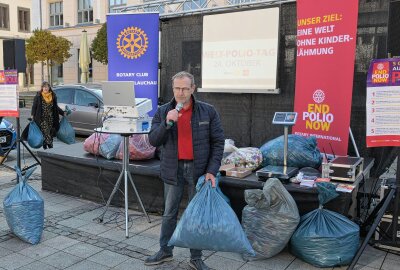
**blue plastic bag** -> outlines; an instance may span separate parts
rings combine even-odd
[[[216,188],[212,188],[210,181],[204,183],[204,176],[200,178],[196,187],[201,187],[189,204],[177,226],[168,244],[170,246],[176,246],[202,250],[210,250],[217,251],[232,252],[244,254],[256,255],[250,244],[234,212],[228,204],[219,193]]]
[[[317,147],[317,142],[315,137],[305,137],[297,135],[291,134],[288,137],[288,156],[287,158],[288,166],[300,168],[307,167],[319,168],[321,164],[322,160],[319,149]],[[281,136],[269,141],[263,145],[260,149],[262,153],[263,157],[263,161],[262,166],[273,165],[283,166],[284,160],[284,136]]]
[[[297,229],[291,239],[291,250],[293,254],[306,262],[319,267],[331,267],[345,265],[349,264],[357,251],[359,244],[359,226],[351,221],[347,218],[335,212],[323,209],[321,204],[320,208],[308,213],[301,217],[300,223]],[[319,199],[322,204],[322,200],[326,203],[338,193],[333,192],[332,183],[317,183],[317,187],[320,194]]]
[[[38,125],[33,121],[31,121],[29,125],[28,140],[29,147],[36,148],[36,149],[42,147],[44,140],[43,134],[42,133]]]
[[[221,175],[220,173],[217,173],[217,175],[215,179],[216,183],[216,187],[215,188],[217,193],[230,205],[230,200],[222,191],[219,186],[219,183]],[[199,192],[204,184],[205,182],[205,174],[198,179],[196,186],[196,192]]]
[[[23,177],[20,169],[16,166],[16,170],[20,180],[16,187],[6,196],[3,202],[4,211],[7,223],[11,231],[22,240],[32,244],[36,244],[40,241],[43,230],[44,222],[44,203],[42,197],[26,182],[36,168],[32,168],[26,172]]]
[[[115,158],[117,152],[120,146],[122,139],[121,135],[117,134],[111,134],[101,145],[100,143],[99,151],[100,155],[101,155],[107,159],[111,159]]]
[[[60,122],[60,127],[57,133],[57,138],[63,142],[67,144],[74,144],[75,142],[75,132],[72,126],[66,117],[62,117],[62,119]]]

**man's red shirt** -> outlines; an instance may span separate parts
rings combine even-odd
[[[183,160],[193,160],[193,153],[192,130],[191,123],[193,103],[192,101],[190,105],[187,109],[182,108],[179,114],[179,119],[177,123],[178,133],[178,159]]]

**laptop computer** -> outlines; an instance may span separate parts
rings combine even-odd
[[[103,101],[105,106],[132,106],[132,107],[136,106],[135,98],[134,83],[133,81],[102,81],[102,87]]]

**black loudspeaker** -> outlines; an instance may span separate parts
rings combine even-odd
[[[5,70],[10,69],[17,69],[19,74],[21,72],[25,73],[26,71],[26,65],[25,44],[25,40],[19,39],[12,39],[10,40],[3,40],[3,50],[4,68]]]
[[[392,57],[396,56],[400,56],[400,18],[399,13],[400,15],[400,1],[396,0],[396,1],[392,0],[390,3],[389,12],[388,34],[388,37],[387,52],[391,54]]]

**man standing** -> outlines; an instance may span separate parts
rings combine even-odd
[[[185,182],[188,186],[188,197],[190,201],[195,194],[195,187],[198,178],[205,174],[207,180],[211,180],[215,188],[215,177],[218,172],[223,154],[224,144],[224,135],[219,116],[214,107],[209,104],[196,100],[193,94],[195,87],[194,78],[192,74],[182,71],[172,77],[172,83],[174,98],[168,103],[159,107],[153,119],[149,139],[152,146],[161,147],[161,158],[160,175],[164,183],[164,200],[165,204],[160,237],[160,250],[145,260],[145,265],[154,265],[173,260],[173,247],[167,245],[176,227],[179,207],[183,194]],[[204,269],[209,269],[202,260],[202,251],[191,249],[190,267],[197,270]]]

